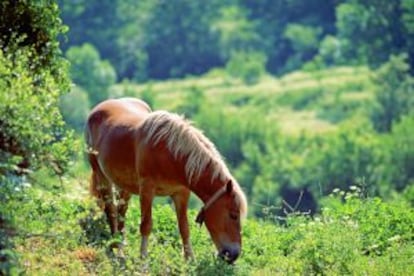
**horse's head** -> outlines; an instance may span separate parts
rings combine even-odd
[[[243,193],[238,185],[232,183],[232,181],[228,181],[226,185],[214,194],[211,199],[207,202],[200,212],[197,218],[197,222],[201,224],[204,222],[218,251],[219,256],[231,264],[237,259],[241,252],[241,218],[245,215],[246,209],[246,201]]]

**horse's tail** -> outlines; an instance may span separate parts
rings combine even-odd
[[[88,153],[88,157],[90,165],[91,165],[92,171],[90,178],[90,182],[89,189],[90,194],[96,198],[98,206],[102,209],[104,208],[104,202],[103,195],[101,191],[102,187],[101,182],[102,173],[100,171],[99,165],[97,159],[97,155],[92,153]]]
[[[85,127],[85,141],[87,146],[86,151],[87,158],[91,167],[92,171],[90,178],[90,182],[89,189],[90,194],[98,199],[98,205],[103,209],[103,198],[102,194],[99,189],[100,185],[100,167],[97,159],[98,151],[92,147],[94,146],[91,130],[92,125],[89,119]]]

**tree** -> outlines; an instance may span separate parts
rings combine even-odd
[[[223,6],[219,11],[219,17],[212,22],[212,29],[214,33],[218,33],[219,38],[218,39],[220,55],[227,62],[235,53],[259,51],[258,50],[263,48],[263,43],[261,38],[256,31],[256,26],[255,21],[249,20],[247,17],[247,10],[238,5]]]
[[[414,125],[414,113],[410,113],[410,114],[402,116],[400,121],[393,126],[388,145],[389,158],[387,163],[393,166],[387,166],[386,170],[391,172],[391,177],[387,179],[388,183],[387,184],[399,191],[400,191],[414,184],[414,137],[413,133]]]
[[[265,68],[266,58],[264,54],[260,52],[246,52],[243,51],[239,52],[233,52],[229,60],[226,65],[226,70],[232,77],[239,78],[243,80],[245,84],[250,85],[256,84],[265,73],[266,72]]]
[[[311,35],[320,39],[328,34],[333,34],[335,31],[335,7],[338,1],[310,0],[305,1],[297,0],[286,0],[282,1],[264,0],[259,1],[255,0],[242,1],[241,5],[247,9],[248,19],[255,22],[255,31],[263,41],[264,51],[268,59],[267,66],[267,70],[272,73],[281,73],[298,68],[302,65],[298,59],[304,58],[304,62],[310,60],[316,52],[313,47],[319,43],[313,43],[312,47],[297,47],[302,42],[291,40],[297,38],[290,35],[299,28],[292,29],[289,25],[305,27],[300,31],[307,36],[316,31],[316,35]],[[292,56],[294,58],[289,61]]]
[[[401,0],[401,9],[402,13],[401,18],[403,26],[404,26],[403,31],[403,35],[405,39],[406,43],[406,50],[409,55],[409,59],[410,63],[411,73],[413,73],[414,67],[414,0]]]
[[[74,87],[70,93],[61,96],[59,103],[59,108],[65,122],[71,127],[80,133],[84,130],[84,126],[89,112],[90,105],[88,95],[85,91],[78,87]]]
[[[405,50],[406,44],[403,33],[403,27],[401,19],[400,1],[376,0],[371,1],[353,0],[341,4],[336,7],[337,23],[336,21],[337,32],[337,36],[340,41],[343,59],[356,63],[362,64],[367,63],[374,67],[377,67],[386,62],[389,56]]]
[[[220,7],[224,6],[227,2],[218,0],[210,1],[175,0],[173,1],[159,1],[154,4],[144,27],[146,34],[145,39],[147,40],[145,50],[148,55],[148,76],[154,78],[182,77],[189,74],[200,74],[205,72],[212,68],[223,64],[219,54],[218,45],[218,37],[211,27],[211,25],[219,15]]]
[[[109,62],[104,60],[102,61],[98,52],[91,44],[84,44],[81,46],[74,46],[68,49],[66,56],[71,63],[71,67],[70,71],[73,82],[85,89],[89,96],[90,102],[93,106],[94,105],[108,98],[108,88],[116,82],[116,74],[113,68]]]
[[[120,78],[136,79],[141,80],[146,77],[146,70],[147,54],[144,50],[145,42],[143,27],[145,21],[148,16],[148,9],[153,5],[152,1],[116,0],[89,0],[69,1],[59,0],[59,5],[62,10],[62,17],[64,22],[70,26],[68,35],[68,39],[62,39],[63,43],[63,51],[73,46],[77,46],[87,43],[91,44],[97,48],[98,52],[114,66]]]
[[[319,27],[312,27],[304,25],[292,23],[286,26],[285,31],[283,35],[290,43],[295,53],[290,57],[286,65],[285,65],[287,70],[294,69],[299,67],[306,61],[310,60],[317,52],[319,46],[320,34],[322,33],[322,29]]]
[[[374,82],[376,85],[376,100],[377,104],[372,114],[372,119],[375,127],[378,131],[389,132],[395,122],[398,122],[403,115],[409,113],[413,105],[414,107],[414,78],[409,73],[410,68],[407,62],[407,54],[403,54],[398,56],[391,56],[388,63],[386,63],[378,69],[374,78]]]
[[[44,1],[40,2],[28,1],[12,1],[4,0],[0,6],[0,149],[0,175],[18,171],[43,165],[53,168],[56,173],[62,173],[74,148],[71,144],[70,134],[63,129],[63,122],[57,106],[58,96],[69,90],[69,80],[67,74],[67,63],[63,58],[60,51],[57,36],[66,30],[60,20],[58,7],[54,1]]]

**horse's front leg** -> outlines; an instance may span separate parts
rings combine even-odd
[[[172,197],[175,207],[181,237],[183,243],[184,255],[186,259],[191,259],[194,257],[191,245],[189,227],[187,215],[187,211],[190,192],[188,189],[184,189],[177,194],[172,195]]]
[[[150,233],[152,228],[152,202],[155,194],[154,191],[154,186],[149,183],[145,183],[141,186],[140,195],[141,221],[140,227],[141,239],[141,257],[145,258],[147,255],[148,242]]]

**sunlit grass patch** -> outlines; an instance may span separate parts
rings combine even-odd
[[[324,120],[318,119],[316,112],[312,111],[293,111],[286,108],[273,113],[269,118],[272,118],[269,120],[274,120],[279,125],[280,129],[283,133],[290,134],[300,134],[301,132],[316,133],[322,133],[335,130],[336,126]]]
[[[222,110],[236,108],[241,110],[248,109],[251,105],[263,112],[263,116],[279,117],[281,126],[289,133],[296,133],[305,130],[310,131],[314,130],[318,133],[327,129],[333,129],[328,117],[332,114],[334,123],[348,117],[347,108],[351,100],[372,102],[372,88],[371,71],[366,67],[336,67],[322,70],[309,72],[303,71],[296,71],[285,75],[279,78],[274,76],[264,75],[257,84],[247,85],[238,79],[233,79],[224,72],[219,70],[215,73],[207,74],[200,77],[188,77],[184,79],[175,79],[160,81],[153,81],[142,84],[126,83],[115,85],[112,89],[119,97],[124,89],[129,95],[146,98],[148,94],[154,99],[153,108],[182,113],[182,106],[190,107],[198,104],[193,102],[196,96],[187,96],[191,94],[200,94],[203,98],[202,104],[218,107]],[[283,114],[274,108],[282,106],[292,110]],[[352,104],[352,113],[356,108],[364,109],[363,106]],[[339,102],[338,112],[331,111],[332,102],[334,108]],[[308,114],[302,110],[309,110]]]
[[[414,223],[414,217],[404,202],[386,203],[378,199],[364,199],[359,196],[360,189],[356,188],[348,192],[337,191],[323,202],[322,214],[315,218],[294,214],[287,217],[285,225],[277,225],[271,216],[258,220],[250,218],[243,222],[243,252],[235,265],[228,265],[217,258],[215,249],[205,227],[200,228],[193,220],[198,210],[189,210],[191,237],[196,259],[188,262],[184,260],[175,214],[171,204],[155,204],[153,214],[154,224],[149,246],[149,258],[142,259],[139,252],[140,238],[138,229],[140,214],[137,196],[132,200],[127,219],[127,244],[123,249],[123,255],[109,249],[110,236],[98,233],[109,233],[103,214],[98,212],[87,199],[70,197],[62,199],[58,193],[45,193],[32,187],[25,190],[26,197],[12,197],[6,206],[3,202],[1,208],[7,208],[14,222],[15,235],[13,241],[19,262],[18,269],[30,275],[110,275],[114,274],[189,275],[275,275],[298,274],[378,274],[409,275],[414,272],[412,260],[414,249],[412,230]],[[32,216],[28,210],[35,210],[39,216]],[[93,242],[87,235],[96,235]],[[70,191],[70,187],[65,187],[66,191]],[[86,228],[81,224],[88,224]]]

